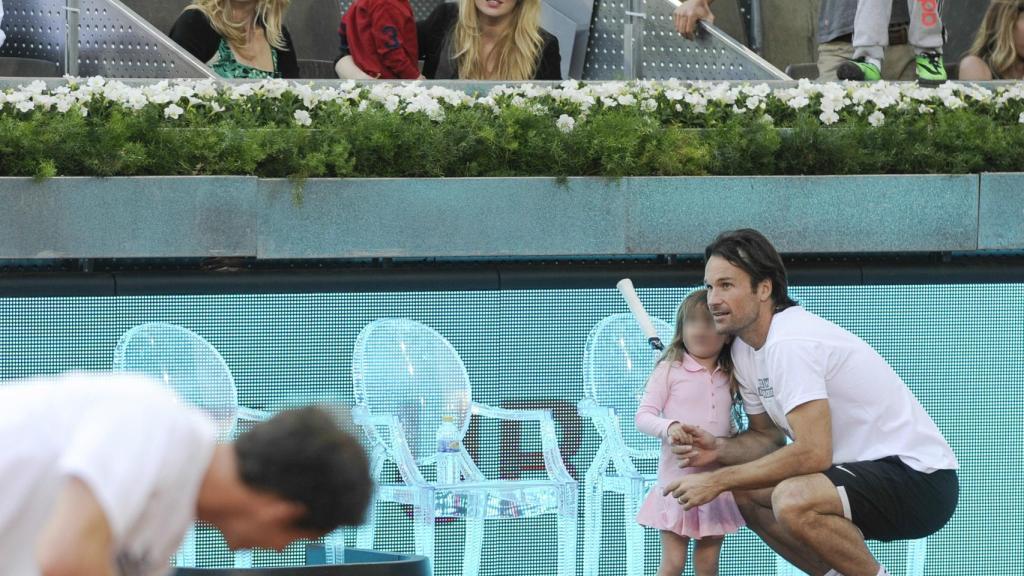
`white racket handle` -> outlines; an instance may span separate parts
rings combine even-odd
[[[662,351],[664,347],[652,322],[637,294],[632,282],[629,278],[624,278],[617,283],[616,287],[625,300],[630,310],[652,347]]]

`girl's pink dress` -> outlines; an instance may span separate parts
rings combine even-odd
[[[679,468],[667,437],[669,426],[674,422],[696,425],[717,436],[727,436],[730,432],[731,405],[728,376],[719,370],[710,373],[687,353],[682,362],[660,362],[648,382],[636,415],[636,427],[642,432],[662,439],[662,444],[657,483],[649,492],[637,515],[637,522],[648,527],[670,531],[685,537],[719,536],[735,532],[745,525],[731,492],[724,492],[711,502],[686,511],[671,495],[663,497],[662,492],[666,484],[688,474],[712,470],[718,466],[703,468]]]

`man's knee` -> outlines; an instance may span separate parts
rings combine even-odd
[[[812,511],[814,502],[811,496],[811,487],[808,478],[802,476],[787,479],[778,484],[772,494],[772,510],[778,523],[791,533],[803,525],[803,516]]]

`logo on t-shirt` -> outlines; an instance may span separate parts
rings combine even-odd
[[[770,386],[769,378],[759,378],[757,387],[758,393],[759,398],[770,398],[774,397],[774,391],[771,385]]]

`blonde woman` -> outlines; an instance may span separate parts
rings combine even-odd
[[[532,80],[561,80],[560,56],[557,39],[540,27],[541,0],[459,0],[459,3],[442,3],[423,21],[416,23],[420,56],[424,61],[422,73],[426,78],[517,81]],[[340,77],[362,79],[371,78],[356,67],[344,43],[341,47],[342,56],[336,68]]]
[[[169,36],[198,59],[208,65],[221,77],[257,79],[274,78],[299,78],[297,59],[289,32],[281,23],[291,0],[197,0],[183,11],[171,29]]]
[[[967,56],[961,61],[959,75],[960,80],[982,81],[987,80],[1024,80],[1024,0],[994,0],[987,11],[974,43]]]

